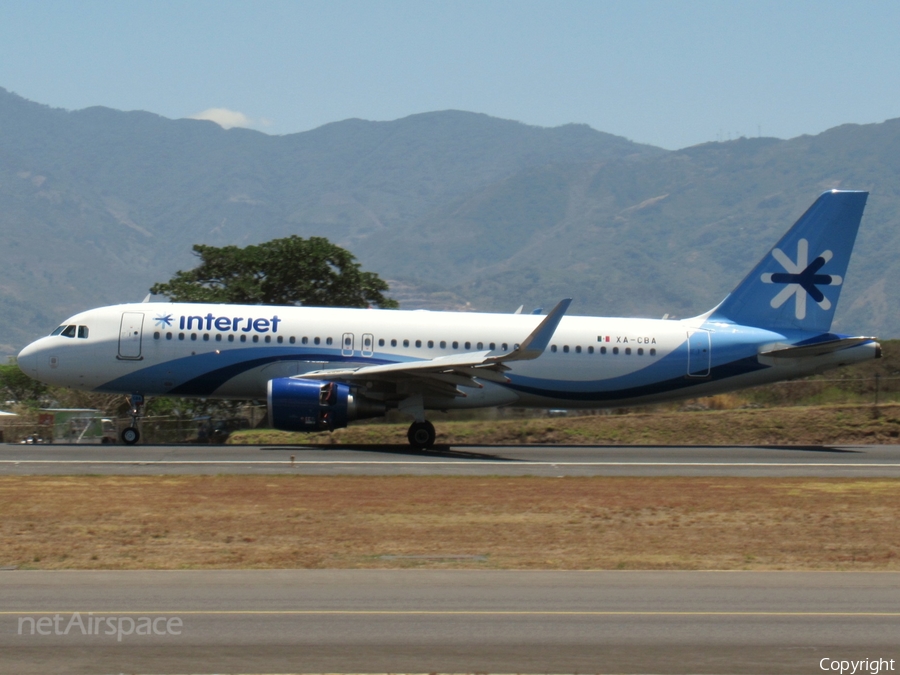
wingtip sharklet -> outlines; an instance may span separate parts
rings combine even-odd
[[[495,361],[529,360],[537,358],[545,351],[562,318],[572,302],[572,298],[565,298],[558,303],[532,332],[521,344],[517,349],[510,353],[496,358]]]

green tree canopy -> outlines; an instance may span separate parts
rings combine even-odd
[[[38,401],[47,391],[47,385],[31,378],[22,371],[13,358],[9,363],[0,365],[0,395],[3,401],[12,400],[22,403]]]
[[[169,282],[156,284],[149,290],[154,294],[164,295],[174,302],[208,302],[240,304],[293,305],[366,308],[365,307],[397,308],[397,302],[383,295],[389,285],[374,273],[362,271],[354,256],[348,251],[321,237],[301,238],[296,235],[242,248],[235,246],[217,247],[194,244],[193,251],[202,261],[194,270],[177,272]]]

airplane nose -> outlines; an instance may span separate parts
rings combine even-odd
[[[17,357],[17,363],[21,370],[31,378],[38,379],[38,351],[33,342],[20,351]]]

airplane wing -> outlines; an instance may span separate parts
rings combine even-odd
[[[537,359],[547,347],[560,321],[571,303],[571,299],[563,299],[524,340],[511,351],[499,354],[491,351],[468,352],[425,360],[348,368],[339,368],[314,371],[295,376],[296,378],[332,381],[384,381],[417,380],[426,388],[436,393],[457,397],[466,395],[458,387],[482,388],[475,378],[504,384],[509,381],[502,373],[509,369],[504,362]]]

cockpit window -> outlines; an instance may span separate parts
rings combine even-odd
[[[55,336],[60,335],[64,337],[71,338],[77,337],[83,339],[88,338],[89,332],[89,327],[82,325],[62,325],[55,329],[51,334],[51,336]]]

